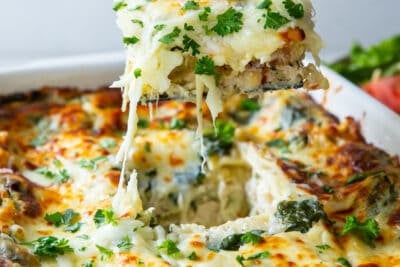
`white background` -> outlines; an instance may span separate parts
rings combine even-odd
[[[120,33],[115,24],[115,15],[112,9],[112,0],[0,0],[0,67],[26,63],[43,58],[108,52],[123,51]],[[364,44],[371,44],[389,36],[400,33],[400,0],[313,0],[316,11],[316,18],[317,30],[322,36],[326,43],[326,47],[322,53],[323,60],[330,60],[344,55],[354,41],[359,41]]]

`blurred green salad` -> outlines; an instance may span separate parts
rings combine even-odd
[[[354,44],[350,52],[349,56],[331,64],[330,67],[351,81],[361,86],[363,89],[396,112],[400,113],[400,35],[396,35],[368,48],[364,48],[359,44]]]

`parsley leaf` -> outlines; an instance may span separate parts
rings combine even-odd
[[[215,66],[214,62],[210,57],[206,56],[204,56],[197,61],[195,65],[195,74],[206,75],[213,75],[216,73],[215,70]]]
[[[270,28],[276,30],[278,29],[289,22],[290,20],[280,14],[281,13],[275,12],[269,12],[265,15],[266,21],[264,27],[265,29]]]
[[[113,7],[114,12],[115,11],[118,11],[126,7],[127,7],[127,3],[123,2],[125,1],[119,1],[121,2],[116,2]]]
[[[209,7],[204,7],[204,9],[200,12],[198,16],[200,21],[207,21],[208,19],[208,17],[211,12],[211,8]]]
[[[270,255],[269,251],[265,251],[249,256],[246,260],[264,259],[269,257]]]
[[[233,234],[226,237],[222,240],[218,247],[218,249],[231,251],[236,251],[244,244],[250,243],[254,245],[260,243],[263,239],[260,235],[263,231],[258,230],[254,230],[249,232],[240,234]]]
[[[95,158],[88,160],[90,159],[80,159],[78,162],[78,163],[80,166],[80,167],[95,171],[98,167],[98,163],[107,159],[107,157],[105,156],[100,156]]]
[[[149,127],[150,124],[148,120],[141,118],[140,117],[137,123],[137,126],[140,128],[144,129]]]
[[[285,8],[291,17],[298,19],[301,19],[304,15],[304,8],[302,4],[300,3],[296,4],[293,0],[284,0],[283,3],[285,7]]]
[[[243,24],[242,20],[243,14],[240,12],[235,10],[234,8],[230,7],[228,10],[221,14],[217,16],[217,23],[211,30],[217,33],[218,35],[223,36],[234,33],[235,32],[239,32],[242,28]]]
[[[272,1],[270,0],[265,0],[261,2],[257,7],[257,9],[269,9],[272,4]]]
[[[195,56],[195,55],[200,53],[199,49],[200,47],[200,45],[194,40],[189,37],[189,36],[185,34],[183,37],[183,43],[184,47],[183,50],[186,51],[192,50],[192,55]]]
[[[64,255],[64,254],[69,252],[73,252],[73,248],[69,246],[69,242],[68,240],[63,238],[59,239],[53,236],[47,236],[45,237],[41,237],[36,240],[30,242],[24,243],[22,244],[26,245],[31,246],[34,254],[40,257],[45,257],[54,258],[58,256],[59,255]]]
[[[198,10],[199,8],[198,2],[197,4],[195,1],[187,1],[183,7],[182,6],[182,10]]]
[[[352,267],[352,266],[349,261],[345,258],[341,257],[340,256],[337,260],[340,264],[346,267]]]
[[[96,244],[96,246],[99,251],[101,256],[101,260],[104,261],[112,258],[114,255],[113,251],[111,249],[107,248],[101,246]]]
[[[61,226],[62,225],[66,225],[63,230],[70,232],[74,232],[78,231],[81,225],[82,224],[76,222],[80,215],[79,213],[75,212],[71,209],[67,209],[63,214],[59,212],[56,212],[52,214],[46,214],[44,218],[47,221],[57,227]]]
[[[118,224],[117,219],[115,216],[114,212],[110,209],[105,210],[101,209],[98,209],[95,214],[93,219],[96,225],[99,226],[105,224],[109,224],[114,225],[114,226]]]
[[[175,242],[169,239],[168,239],[164,241],[156,248],[159,250],[166,253],[167,255],[175,258],[181,256],[181,253],[179,249],[176,245]]]
[[[117,146],[117,141],[116,143],[115,139],[111,138],[104,138],[100,140],[100,146],[104,149],[109,149],[113,148]]]
[[[129,237],[127,235],[125,238],[118,242],[117,246],[120,250],[121,251],[125,252],[130,250],[133,246],[133,245]]]
[[[372,247],[373,245],[373,240],[377,238],[379,235],[379,226],[376,220],[370,218],[366,220],[363,222],[358,221],[356,217],[353,215],[351,215],[346,217],[346,219],[344,227],[341,233],[344,235],[349,233],[353,233],[359,235],[365,243]]]
[[[164,24],[157,24],[159,25],[155,25],[154,28],[156,31],[160,31],[165,28],[166,25]]]
[[[240,239],[243,244],[251,243],[252,245],[260,243],[263,239],[259,234],[260,233],[256,232],[258,233],[248,232],[244,234],[243,234]]]
[[[240,103],[240,108],[241,110],[252,111],[252,112],[260,110],[261,108],[260,104],[253,100],[249,99],[243,99]]]
[[[326,250],[327,250],[331,248],[328,244],[320,244],[322,245],[318,245],[314,246],[318,249],[318,253],[322,253]]]
[[[194,31],[194,27],[193,26],[186,23],[184,23],[184,30],[189,31]]]
[[[141,77],[142,71],[140,68],[138,68],[134,70],[134,77],[137,78]]]
[[[76,223],[70,224],[64,227],[64,231],[70,232],[73,233],[77,232],[80,228],[82,224],[83,223],[78,222]]]
[[[170,44],[180,35],[181,31],[178,27],[174,27],[173,31],[165,35],[159,39],[160,42],[166,44]]]
[[[131,22],[139,25],[140,25],[143,29],[144,25],[143,21],[142,21],[138,19],[132,19]]]
[[[191,252],[187,258],[193,261],[195,261],[199,259],[199,258],[195,252],[193,252],[195,251]]]
[[[124,37],[123,39],[123,43],[127,45],[133,45],[139,42],[141,40],[135,36],[130,36],[132,37]]]
[[[224,154],[230,151],[233,144],[233,140],[235,133],[235,127],[232,123],[219,120],[218,119],[215,123],[214,133],[209,133],[204,135],[205,141],[206,141],[207,153],[210,155],[217,153],[221,153]]]
[[[70,177],[66,169],[62,169],[58,171],[52,171],[49,169],[45,167],[44,168],[40,168],[35,170],[36,173],[40,174],[49,179],[54,180],[57,182],[63,183],[67,181]]]
[[[186,126],[186,122],[183,120],[177,118],[173,118],[173,119],[170,124],[169,128],[172,130],[176,129],[180,130],[185,128]]]

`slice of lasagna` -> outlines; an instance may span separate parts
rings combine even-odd
[[[130,121],[128,125],[127,139],[120,151],[119,159],[124,158],[133,140],[128,140],[135,132],[137,102],[157,99],[161,97],[176,98],[193,101],[198,104],[199,132],[201,132],[201,103],[203,96],[207,95],[206,101],[214,120],[223,109],[222,100],[231,95],[240,93],[253,94],[268,90],[305,87],[309,89],[326,88],[328,84],[325,78],[321,75],[312,63],[304,67],[302,60],[309,51],[318,63],[318,53],[322,46],[319,36],[315,33],[312,18],[313,9],[309,0],[257,0],[235,1],[218,0],[202,1],[164,0],[147,1],[119,0],[114,5],[118,17],[117,22],[123,33],[123,40],[127,48],[127,59],[125,73],[113,86],[123,88],[124,103],[123,110],[130,101]]]

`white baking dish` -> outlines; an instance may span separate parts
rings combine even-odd
[[[18,67],[0,69],[0,95],[23,92],[46,85],[51,86],[64,86],[94,89],[99,86],[108,85],[120,75],[123,71],[124,65],[124,55],[120,53],[105,54],[81,56],[42,61],[29,64]],[[313,92],[312,95],[318,102],[322,102],[327,109],[341,119],[347,116],[351,116],[360,121],[363,133],[367,141],[372,143],[390,153],[396,155],[400,155],[400,117],[348,81],[326,67],[322,67],[322,70],[329,80],[331,85],[329,90],[324,92],[323,91]]]

